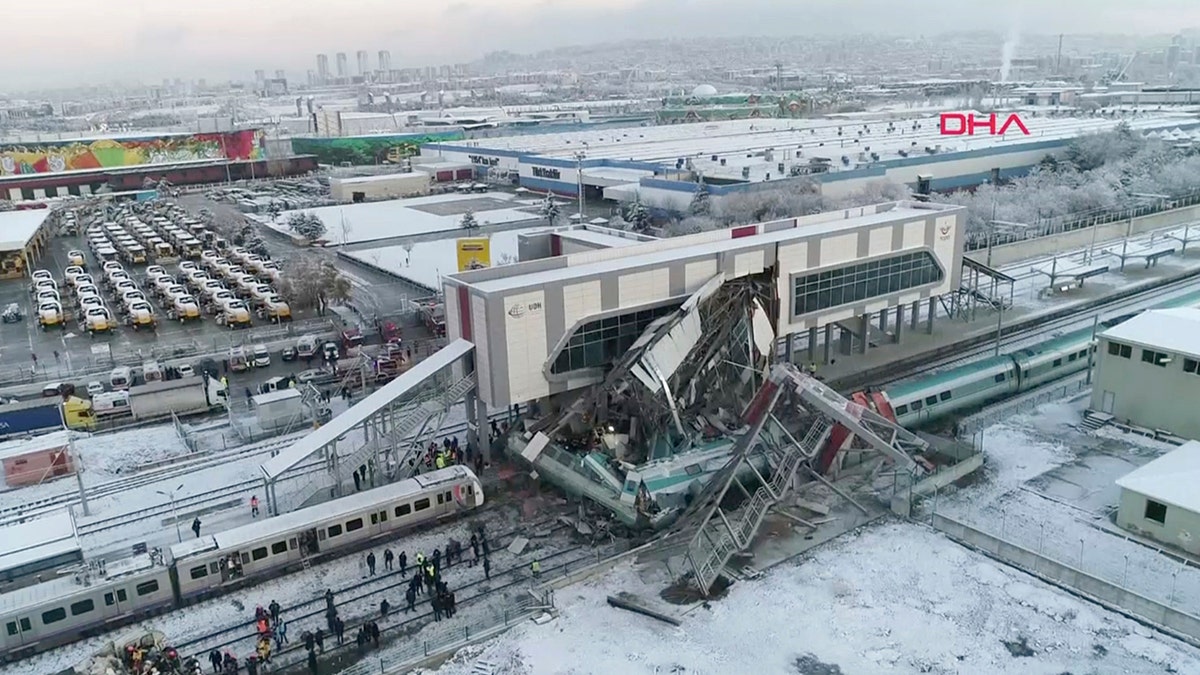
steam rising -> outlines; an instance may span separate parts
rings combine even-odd
[[[1014,19],[1013,24],[1002,48],[1002,61],[1000,69],[1000,84],[1007,83],[1011,73],[1012,61],[1020,41],[1020,8],[1018,8],[1018,12]]]

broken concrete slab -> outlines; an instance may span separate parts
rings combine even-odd
[[[831,510],[827,505],[814,502],[798,498],[794,502],[795,506],[815,513],[821,516],[827,516]]]
[[[513,555],[520,555],[527,547],[530,540],[524,537],[516,537],[506,549]]]
[[[677,619],[660,612],[651,609],[639,603],[627,598],[620,598],[613,596],[607,596],[607,603],[611,606],[638,613],[675,626],[680,626],[681,622]]]

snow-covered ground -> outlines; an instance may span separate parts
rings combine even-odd
[[[436,672],[445,675],[468,675],[480,660],[493,664],[496,673],[712,673],[753,672],[833,675],[857,673],[1200,673],[1200,650],[960,546],[919,522],[891,521],[872,526],[813,551],[797,562],[781,564],[757,580],[735,583],[728,596],[703,606],[671,607],[656,596],[670,582],[656,569],[626,567],[555,594],[560,617],[546,625],[524,624],[484,644],[465,648]],[[980,481],[925,502],[927,506],[1107,578],[1142,593],[1196,612],[1200,605],[1200,578],[1174,561],[1105,528],[1107,508],[1115,502],[1114,479],[1171,447],[1106,429],[1092,436],[1075,431],[1080,404],[1055,403],[988,429],[982,444],[988,460]],[[608,607],[605,597],[625,591],[683,620],[680,629]]]
[[[886,673],[992,674],[1125,673],[1200,672],[1200,652],[982,557],[917,524],[885,523],[841,539],[796,563],[782,566],[756,580],[735,585],[726,597],[703,606],[671,607],[655,597],[666,581],[624,566],[604,577],[556,592],[560,617],[545,625],[524,624],[483,645],[465,649],[436,672],[446,675],[469,675],[476,661],[490,661],[498,674],[671,673],[716,674],[753,672],[810,675]],[[684,623],[678,628],[607,606],[605,597],[622,592],[632,593],[661,610],[679,616]],[[1006,643],[1016,649],[1023,642],[1033,654],[1014,657]]]
[[[531,207],[536,206],[536,201],[518,199],[511,193],[489,192],[482,194],[446,194],[415,198],[323,207],[303,211],[320,217],[327,229],[324,239],[336,245],[461,230],[462,211],[475,208],[475,219],[481,226],[511,223],[539,218]],[[288,236],[292,234],[285,223],[292,212],[284,212],[274,221],[262,220],[264,225]]]
[[[457,250],[457,239],[450,238],[416,243],[405,246],[388,246],[348,251],[346,256],[392,273],[428,288],[440,288],[442,275],[457,273],[458,269]],[[526,228],[489,234],[491,265],[495,266],[517,261],[519,234],[537,231],[544,228]]]

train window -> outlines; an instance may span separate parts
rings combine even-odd
[[[938,401],[937,396],[930,396],[925,398],[925,403],[928,405],[935,405]]]
[[[378,515],[380,522],[387,522],[388,518],[388,514],[386,510],[378,512]]]
[[[286,554],[288,547],[288,541],[280,541],[282,542],[277,542],[271,545],[271,553],[274,555]]]
[[[18,634],[17,622],[11,621],[6,624],[7,635],[14,636]]]
[[[379,518],[378,514],[374,513],[373,512],[370,516],[371,524],[374,525],[378,524],[379,520]]]
[[[395,506],[394,513],[397,518],[407,515],[411,513],[411,505],[407,504],[403,504],[396,507]]]
[[[1079,354],[1075,353],[1072,353],[1068,355],[1068,360],[1069,362],[1073,362],[1077,360],[1079,358]]]
[[[49,625],[60,621],[66,619],[66,610],[63,608],[58,608],[41,613],[41,618],[43,625]]]
[[[20,618],[19,620],[21,631],[28,632],[32,630],[31,622],[29,618]]]
[[[444,499],[446,503],[450,503],[453,501],[452,492],[447,490],[444,494]]]
[[[127,593],[125,589],[117,589],[117,602],[127,602]]]
[[[1198,365],[1200,365],[1195,359],[1185,358],[1183,364],[1183,368],[1186,373],[1196,374],[1198,369]]]
[[[209,564],[209,574],[217,574],[220,568],[219,566],[219,562],[213,562]]]
[[[142,596],[157,592],[159,589],[159,584],[157,580],[151,580],[137,585],[135,588],[136,592],[139,596]]]
[[[356,531],[362,529],[364,525],[364,522],[362,518],[356,518],[346,523],[346,531],[349,532]]]
[[[268,555],[267,547],[260,547],[252,550],[251,555],[252,560],[256,561],[261,560],[267,557]]]
[[[342,526],[340,524],[329,526],[328,531],[328,537],[334,537],[342,535],[343,530]]]
[[[114,604],[115,600],[113,595],[111,592],[105,594],[104,597],[106,606],[110,606]]]
[[[939,399],[942,401],[947,401],[951,399],[952,395],[950,391],[946,391],[939,394]]]
[[[190,578],[194,580],[203,578],[208,575],[208,569],[206,565],[201,565],[190,569],[189,574]]]
[[[288,539],[288,548],[294,551],[297,547],[297,538],[293,537]]]
[[[423,498],[414,502],[413,506],[415,511],[419,511],[424,510],[430,508],[431,503],[429,498]]]
[[[994,382],[1001,383],[1005,381],[1006,377],[1006,373],[1000,373],[994,376]]]
[[[95,607],[92,599],[88,599],[73,603],[70,607],[72,617],[75,616],[93,611]]]
[[[1062,363],[1062,359],[1060,357],[1059,359],[1055,359],[1052,364],[1052,367],[1057,368],[1057,367],[1061,367]]]
[[[911,407],[913,412],[918,412],[923,408],[923,404],[921,400],[916,400],[911,403]]]
[[[469,485],[467,485],[465,490],[467,495],[472,495],[473,493],[473,486]]]
[[[895,408],[895,415],[900,416],[908,413],[908,405],[901,405]]]
[[[436,496],[437,504],[441,505],[442,503],[443,505],[444,499],[443,494],[439,493]]]

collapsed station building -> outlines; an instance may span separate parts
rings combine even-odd
[[[565,254],[555,232],[530,234],[521,244],[523,262],[444,277],[447,336],[473,342],[479,401],[496,407],[530,403],[523,430],[508,436],[507,451],[566,492],[606,507],[625,525],[677,530],[695,538],[686,551],[704,590],[734,552],[744,549],[768,508],[795,484],[825,478],[872,455],[905,475],[910,487],[941,461],[927,443],[891,422],[891,411],[876,409],[869,400],[847,401],[793,363],[828,362],[833,344],[865,351],[879,343],[900,341],[903,331],[933,326],[937,297],[959,289],[965,211],[960,206],[902,201],[666,239]],[[713,519],[731,485],[747,496],[737,512]]]

